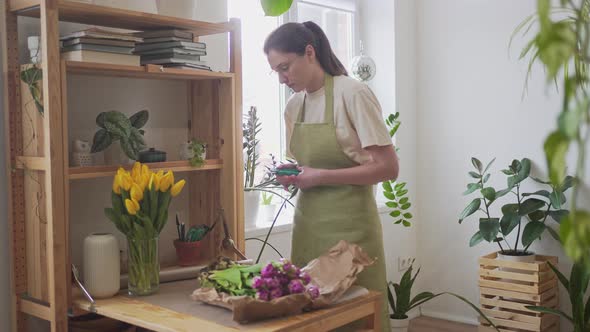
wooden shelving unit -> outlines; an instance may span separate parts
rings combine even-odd
[[[61,0],[7,0],[1,30],[5,31],[7,49],[5,118],[7,135],[10,145],[7,154],[9,177],[9,215],[14,331],[27,331],[27,317],[34,316],[49,322],[52,331],[68,331],[68,314],[89,308],[72,294],[70,244],[70,223],[75,219],[70,216],[70,186],[74,181],[78,184],[93,178],[110,177],[116,173],[117,166],[70,167],[68,133],[73,124],[68,123],[68,79],[73,75],[124,77],[163,80],[180,80],[186,83],[188,102],[187,114],[191,124],[186,128],[188,136],[208,143],[208,159],[202,167],[192,167],[185,161],[174,161],[150,164],[150,168],[186,172],[187,185],[185,194],[189,195],[190,214],[213,224],[219,207],[224,207],[231,234],[239,249],[244,250],[241,111],[242,107],[241,41],[239,21],[208,23]],[[156,65],[132,66],[66,61],[60,59],[58,26],[60,21],[136,30],[149,30],[165,28],[177,28],[191,31],[197,36],[225,33],[229,34],[230,72],[224,72],[163,68]],[[22,102],[29,92],[19,79],[21,65],[19,61],[17,16],[39,17],[41,26],[44,115],[26,109],[32,105]],[[203,245],[206,258],[217,257],[223,228],[218,226]],[[113,306],[101,314],[114,318],[128,321],[108,311],[126,303],[123,297],[112,298]],[[169,322],[161,321],[161,330],[172,331],[173,327],[165,328]],[[33,139],[27,126],[36,127]],[[132,323],[148,326],[137,318]],[[159,294],[165,296],[167,287],[163,287]]]

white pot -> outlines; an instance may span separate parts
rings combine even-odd
[[[258,219],[258,214],[260,206],[260,191],[244,191],[244,210],[245,228],[248,229],[255,228],[257,219]]]
[[[120,288],[120,255],[118,242],[114,235],[103,233],[98,233],[87,236],[84,241],[83,252],[83,268],[84,284],[88,291],[93,297],[100,298],[110,297],[116,294]]]
[[[260,209],[259,211],[261,215],[261,219],[268,222],[272,222],[272,221],[276,215],[278,206],[276,205],[278,204],[270,204],[268,205],[261,205]]]
[[[124,152],[121,147],[119,142],[115,142],[108,147],[108,148],[104,150],[104,158],[105,164],[110,165],[127,165],[133,162]]]
[[[196,0],[176,0],[172,1],[168,0],[155,0],[157,8],[158,14],[161,15],[176,17],[188,19],[193,19],[195,11],[196,4]]]
[[[409,323],[410,319],[406,318],[407,319],[390,319],[391,331],[394,332],[408,332]]]
[[[514,255],[506,255],[499,252],[497,256],[497,259],[505,261],[515,262],[528,263],[534,263],[536,259],[536,255],[532,251],[530,255],[522,255],[518,256]],[[532,274],[535,272],[526,270],[511,268],[504,267],[500,267],[499,270],[507,272],[513,272],[523,274]],[[527,284],[530,284],[526,282],[509,279],[500,279],[503,280],[508,280],[512,283]]]
[[[27,39],[27,43],[31,60],[32,63],[36,64],[41,63],[42,55],[41,48],[41,44],[40,37],[38,36],[29,36]]]

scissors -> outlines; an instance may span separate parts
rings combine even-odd
[[[295,168],[282,168],[280,169],[276,169],[272,170],[272,174],[273,173],[277,176],[288,176],[295,175],[295,176],[301,173],[301,172],[299,169]]]

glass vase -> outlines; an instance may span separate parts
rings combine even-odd
[[[158,254],[158,237],[148,239],[137,239],[127,238],[128,246],[128,291],[129,295],[138,296],[150,295],[158,291],[159,285],[159,270],[160,270]]]

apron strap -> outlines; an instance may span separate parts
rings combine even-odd
[[[325,94],[325,102],[324,123],[330,124],[334,124],[334,102],[333,97],[334,93],[333,88],[333,76],[326,73],[325,76],[324,88]],[[302,123],[304,122],[305,112],[305,106],[306,94],[304,94],[304,98],[301,110],[300,110],[297,118],[297,122]]]

